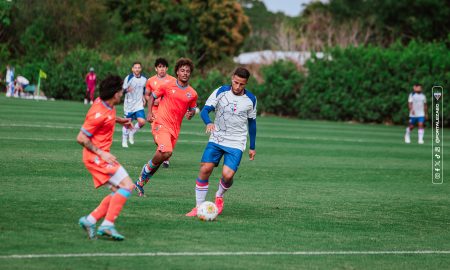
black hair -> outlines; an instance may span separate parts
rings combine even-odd
[[[239,67],[234,71],[233,75],[235,75],[241,78],[247,79],[248,80],[250,76],[250,72],[245,68],[243,67]]]
[[[187,58],[181,58],[177,60],[175,67],[175,74],[176,74],[179,68],[183,66],[189,66],[190,68],[191,73],[193,73],[194,69],[194,65],[191,59]]]
[[[155,65],[154,63],[155,68],[159,66],[160,65],[161,65],[165,67],[169,67],[167,60],[164,58],[157,58],[155,61]]]
[[[137,64],[139,64],[141,67],[142,69],[142,63],[138,61],[134,61],[136,62],[133,62],[132,67]]]
[[[422,87],[422,84],[417,82],[418,83],[414,83],[414,86],[418,86]]]
[[[121,78],[119,76],[115,75],[108,75],[105,79],[101,81],[100,86],[100,91],[99,89],[100,94],[100,98],[105,101],[111,99],[117,92],[122,91],[122,86],[123,82]]]

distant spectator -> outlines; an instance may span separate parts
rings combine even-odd
[[[96,75],[92,66],[90,69],[90,71],[86,76],[85,80],[87,87],[86,92],[86,96],[84,100],[84,104],[88,104],[88,100],[90,104],[93,104],[95,90],[96,84]]]
[[[424,125],[426,120],[428,120],[426,97],[422,92],[422,86],[419,82],[413,85],[413,92],[409,94],[408,101],[409,116],[410,120],[409,121],[409,125],[406,129],[405,137],[405,143],[411,143],[410,134],[416,124],[418,125],[418,143],[423,145],[424,141],[423,139],[424,135]]]
[[[20,75],[16,78],[15,82],[14,97],[19,97],[23,94],[24,90],[29,84],[29,80],[24,77]]]
[[[6,96],[9,97],[14,95],[14,67],[12,67],[9,65],[7,65],[7,70],[5,79],[6,85]]]

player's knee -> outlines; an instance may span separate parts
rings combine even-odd
[[[138,123],[140,127],[143,127],[144,126],[146,122],[145,119],[139,118],[138,119]]]
[[[171,150],[170,152],[164,152],[163,154],[164,160],[165,160],[169,159],[172,155],[172,154]]]
[[[233,181],[233,178],[234,174],[232,173],[223,173],[222,178],[225,182],[230,183],[234,182]]]

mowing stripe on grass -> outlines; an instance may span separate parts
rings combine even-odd
[[[153,257],[176,256],[278,256],[282,255],[295,256],[324,256],[347,255],[405,255],[450,254],[450,250],[413,250],[411,251],[306,251],[284,252],[271,251],[265,252],[157,252],[135,253],[97,253],[49,254],[24,254],[2,255],[1,254],[0,259],[25,259],[48,258],[66,258],[89,257]]]

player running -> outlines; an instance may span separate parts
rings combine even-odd
[[[409,126],[406,128],[406,132],[404,138],[406,143],[411,143],[410,136],[410,132],[414,129],[414,125],[418,124],[418,144],[424,144],[423,138],[424,134],[424,126],[425,120],[428,120],[427,106],[426,101],[426,96],[422,92],[422,84],[416,83],[413,87],[413,92],[409,94],[408,101],[408,107],[410,114]]]
[[[218,214],[222,213],[224,204],[223,198],[224,194],[233,184],[233,178],[239,166],[243,152],[246,148],[247,134],[249,134],[250,140],[250,147],[249,154],[250,160],[254,160],[256,153],[255,149],[256,131],[256,107],[257,103],[256,98],[252,93],[245,89],[247,83],[250,76],[249,70],[239,66],[234,72],[231,81],[231,85],[224,85],[215,90],[210,96],[201,112],[201,117],[206,125],[206,133],[211,133],[209,141],[202,156],[200,169],[196,184],[195,192],[196,196],[196,206],[186,216],[197,216],[197,207],[204,202],[208,191],[209,182],[209,178],[214,168],[217,167],[223,155],[224,157],[224,164],[222,170],[222,176],[219,182],[215,203],[218,208]],[[215,111],[216,116],[214,123],[210,120],[209,113]]]
[[[110,149],[113,139],[114,130],[116,122],[126,126],[132,126],[130,119],[116,117],[116,110],[113,106],[120,103],[123,94],[121,77],[116,76],[108,76],[100,83],[100,97],[96,99],[94,103],[88,112],[84,123],[77,137],[77,142],[83,146],[83,161],[86,167],[93,177],[95,188],[106,185],[112,190],[112,193],[106,196],[101,202],[96,209],[87,216],[81,217],[79,221],[80,226],[87,231],[89,239],[96,239],[96,222],[102,218],[104,219],[100,227],[98,228],[97,235],[110,237],[115,240],[123,240],[124,236],[118,233],[114,225],[115,221],[127,200],[131,195],[134,185],[124,168],[120,165],[115,156],[110,153]]]
[[[162,85],[170,82],[171,81],[175,81],[177,79],[167,73],[168,67],[168,63],[166,59],[162,58],[157,58],[154,65],[155,67],[156,74],[148,79],[146,85],[146,100],[149,100],[151,94],[155,91]],[[161,98],[160,97],[157,99],[155,99],[152,109],[152,112],[156,119],[158,106],[160,102]],[[162,166],[165,168],[169,168],[169,159],[163,162]],[[152,132],[154,125],[154,121],[152,124]],[[156,144],[156,139],[155,142]]]
[[[123,133],[122,140],[122,147],[127,148],[128,146],[127,140],[129,140],[130,144],[134,144],[134,134],[146,124],[144,108],[145,102],[144,94],[145,92],[145,87],[147,79],[141,74],[142,70],[142,64],[139,62],[134,62],[132,66],[132,73],[125,78],[123,83],[123,87],[125,95],[124,104],[124,113],[125,117],[133,120],[137,120],[137,123],[131,128],[123,127],[122,132]]]
[[[175,72],[177,79],[161,86],[153,92],[149,99],[148,106],[148,114],[147,119],[150,123],[154,122],[152,130],[157,147],[156,151],[153,157],[144,165],[139,178],[136,182],[136,188],[140,196],[144,196],[144,186],[155,173],[163,162],[171,157],[172,153],[177,141],[182,122],[184,115],[189,121],[195,114],[196,104],[198,96],[196,91],[189,85],[189,80],[194,68],[192,61],[186,58],[180,58],[176,63],[175,68]],[[157,98],[161,98],[156,116],[152,113],[152,109],[154,102]]]

